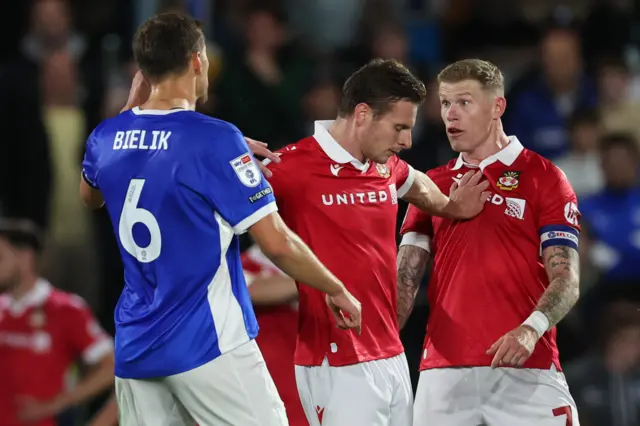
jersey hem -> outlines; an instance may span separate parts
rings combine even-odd
[[[304,367],[314,367],[321,366],[325,358],[327,359],[330,366],[335,367],[340,367],[358,364],[373,361],[391,358],[404,353],[404,349],[402,345],[399,347],[395,347],[392,349],[387,350],[382,353],[370,354],[355,354],[351,356],[341,356],[340,359],[332,359],[331,353],[326,353],[320,360],[305,361],[301,361],[296,358],[294,361],[294,365]]]
[[[445,369],[483,367],[491,367],[491,362],[484,359],[482,360],[473,360],[469,362],[452,364],[447,362],[434,362],[427,365],[423,362],[420,363],[419,372],[434,369]],[[552,360],[544,364],[539,361],[530,362],[525,363],[524,367],[515,367],[505,366],[499,368],[513,368],[526,369],[549,370],[554,366],[558,372],[563,372],[559,361]]]

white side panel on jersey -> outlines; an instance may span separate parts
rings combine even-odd
[[[248,341],[249,337],[246,330],[242,308],[233,293],[230,273],[226,258],[227,251],[234,235],[234,229],[216,211],[214,215],[219,228],[221,250],[220,259],[220,265],[213,279],[208,286],[208,300],[216,330],[218,339],[218,346],[221,353],[225,353]]]

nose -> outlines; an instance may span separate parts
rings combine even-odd
[[[455,105],[451,105],[449,109],[448,109],[446,113],[446,117],[447,121],[451,122],[456,120],[457,118],[457,109]]]
[[[402,132],[399,140],[400,146],[404,147],[403,148],[403,149],[407,149],[411,148],[412,144],[412,134],[411,130],[407,130],[403,132]]]

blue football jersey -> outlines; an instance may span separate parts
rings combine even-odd
[[[188,110],[142,110],[134,108],[100,124],[88,138],[82,174],[88,184],[102,192],[119,245],[125,270],[124,288],[115,311],[116,334],[115,338],[116,376],[123,378],[147,378],[167,376],[187,371],[206,363],[254,338],[258,329],[241,266],[238,235],[269,214],[277,210],[271,187],[263,177],[240,131],[232,124]]]

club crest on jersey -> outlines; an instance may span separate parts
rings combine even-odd
[[[37,309],[39,310],[35,310],[30,316],[29,319],[29,323],[31,327],[35,328],[39,328],[43,327],[46,323],[46,317],[42,309]]]
[[[498,180],[497,185],[500,189],[508,191],[518,188],[520,175],[520,171],[505,171],[502,175]]]
[[[390,176],[390,172],[388,168],[385,164],[378,164],[377,162],[376,167],[376,169],[379,175],[384,178],[389,178]]]
[[[240,156],[230,161],[230,165],[231,165],[242,184],[248,187],[256,187],[261,182],[262,176],[256,164],[248,153]]]

